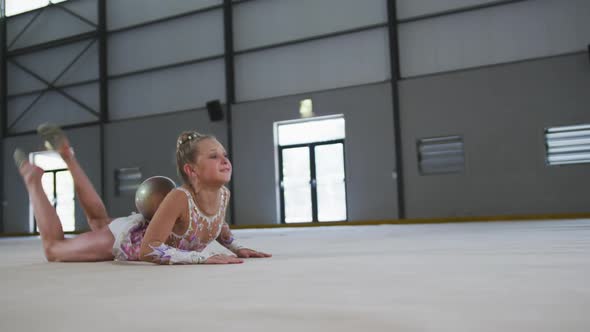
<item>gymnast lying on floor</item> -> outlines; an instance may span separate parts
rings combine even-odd
[[[72,262],[116,260],[152,262],[158,264],[224,264],[243,263],[242,258],[257,258],[268,257],[272,255],[242,247],[235,240],[224,218],[231,194],[225,186],[231,178],[232,168],[224,148],[213,136],[203,135],[193,131],[185,131],[179,136],[176,146],[177,170],[183,181],[183,185],[170,191],[165,197],[150,220],[139,214],[113,219],[108,215],[104,204],[76,159],[68,139],[62,130],[54,125],[46,124],[39,127],[38,132],[46,142],[47,147],[58,152],[65,162],[73,177],[76,194],[86,215],[91,231],[72,238],[65,238],[59,217],[43,190],[41,180],[44,170],[28,162],[27,154],[17,148],[14,153],[14,159],[27,189],[39,229],[46,257],[50,261]],[[207,247],[214,239],[233,252],[235,256],[216,253]]]

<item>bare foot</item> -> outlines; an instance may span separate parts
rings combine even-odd
[[[74,154],[68,139],[66,135],[60,127],[54,124],[45,123],[36,128],[38,133],[45,141],[45,147],[49,150],[53,150],[59,153],[61,157],[65,160],[71,159]]]
[[[27,161],[24,161],[19,168],[19,172],[23,178],[26,185],[29,186],[36,183],[40,183],[42,177],[45,171],[39,167],[34,165]]]

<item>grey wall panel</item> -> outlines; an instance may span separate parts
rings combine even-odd
[[[15,123],[18,119],[25,110],[38,98],[38,95],[29,95],[25,96],[7,99],[6,115],[7,127],[9,132],[11,128]]]
[[[234,105],[232,109],[234,164],[234,184],[235,220],[237,224],[273,224],[278,222],[276,171],[273,125],[278,121],[297,119],[300,99],[313,98],[314,112],[317,116],[344,114],[346,130],[345,153],[346,161],[348,220],[380,220],[397,218],[397,195],[396,184],[392,177],[395,163],[391,90],[391,85],[387,83],[376,84],[272,99]]]
[[[71,62],[85,49],[89,47],[87,50],[56,83],[58,85],[79,82],[98,78],[98,55],[96,42],[89,44],[93,41],[90,40],[21,56],[14,59],[18,63],[50,83],[54,81]],[[38,80],[20,69],[11,69],[14,65],[10,64],[7,78],[8,84],[9,94],[15,93],[32,91],[38,89],[40,85]]]
[[[95,27],[87,23],[59,8],[56,6],[46,7],[39,16],[16,41],[9,50],[25,47],[75,35],[78,34],[95,30]],[[63,6],[96,24],[97,20],[97,0],[77,0],[72,2],[67,1],[59,4],[59,6]],[[38,12],[33,12],[8,18],[7,23],[7,40],[9,46],[12,42],[34,16]]]
[[[23,132],[36,129],[38,125],[44,122],[52,122],[61,125],[67,125],[97,121],[98,118],[85,110],[80,106],[56,92],[52,91],[45,93],[39,100],[16,124],[12,125],[20,115],[31,103],[35,99],[37,95],[12,98],[8,100],[8,111],[7,116],[8,124],[13,127],[8,132],[13,133]],[[74,87],[63,90],[71,96],[78,99],[89,106],[95,111],[99,111],[98,88],[98,84],[89,84],[89,85]]]
[[[109,37],[109,74],[116,74],[212,56],[224,54],[223,17],[221,10],[217,10],[162,23],[142,28],[114,34]]]
[[[227,145],[226,130],[225,122],[210,122],[205,108],[193,111],[111,123],[106,126],[105,134],[106,166],[107,175],[106,182],[107,206],[111,215],[115,217],[126,215],[135,210],[133,194],[126,194],[119,196],[115,196],[114,171],[119,168],[139,167],[144,179],[151,176],[160,175],[171,177],[179,186],[182,180],[176,174],[175,153],[177,136],[184,130],[196,130],[202,133],[212,134],[216,136],[222,144]]]
[[[259,99],[363,84],[384,81],[390,78],[388,38],[387,30],[379,28],[371,30],[325,39],[240,55],[235,58],[235,74],[237,99],[241,101]]]
[[[16,66],[10,62],[7,62],[7,94],[10,95],[24,92],[33,91],[47,88],[46,84],[45,84]]]
[[[100,104],[99,87],[99,83],[92,83],[73,87],[65,88],[63,91],[81,102],[90,108],[98,113],[100,112]]]
[[[6,204],[4,210],[4,232],[8,233],[25,232],[29,232],[29,199],[23,182],[13,162],[12,154],[15,148],[18,147],[28,152],[40,151],[42,144],[41,139],[35,135],[11,137],[4,139],[5,149],[2,157],[5,164],[3,178],[4,176],[4,192],[9,194],[5,195]],[[100,164],[98,161],[100,157],[99,144],[99,132],[98,127],[87,127],[77,129],[67,130],[66,132],[75,150],[76,156],[79,162],[84,169],[95,188],[100,194],[100,183],[101,179]],[[89,230],[84,214],[76,198],[76,230]],[[43,250],[40,246],[39,250]]]
[[[98,68],[98,43],[94,42],[89,48],[63,76],[58,80],[57,84],[70,84],[88,80],[99,79]],[[79,54],[77,52],[68,57],[65,52],[61,54],[65,59],[67,65]],[[83,47],[79,50],[81,51],[88,45],[89,41],[83,42]],[[64,68],[61,68],[62,71]]]
[[[97,24],[98,20],[98,0],[77,0],[73,1],[65,0],[59,4],[72,11]]]
[[[396,0],[397,10],[397,15],[398,19],[402,19],[416,17],[431,14],[466,8],[488,4],[504,2],[509,2],[504,0],[429,0]]]
[[[488,68],[483,69],[401,81],[400,88],[401,117],[407,212],[408,218],[471,216],[489,216],[519,214],[584,213],[590,212],[588,201],[590,190],[584,179],[590,174],[590,164],[556,167],[545,166],[544,127],[590,123],[589,104],[590,68],[586,54],[575,55]],[[417,171],[416,140],[423,137],[435,137],[444,135],[462,135],[464,140],[466,165],[464,174],[432,176],[420,176]]]
[[[385,0],[368,0],[364,1],[346,0],[258,0],[235,5],[234,10],[234,41],[236,50],[240,50],[293,40],[387,22],[387,9]]]
[[[524,1],[523,2],[470,12],[399,25],[400,59],[402,76],[406,77],[535,58],[556,55],[584,50],[588,42],[588,31],[590,31],[590,2],[583,0],[557,1],[550,0]]]
[[[203,107],[208,100],[216,99],[225,100],[225,80],[223,60],[214,60],[201,63],[120,78],[109,81],[109,110],[111,119],[120,119]]]
[[[161,0],[107,0],[107,25],[109,30],[117,29],[153,20],[184,13],[200,9],[222,4],[222,0],[201,0],[197,1],[175,0],[159,1]]]

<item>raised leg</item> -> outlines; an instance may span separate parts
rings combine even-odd
[[[19,171],[22,177],[28,192],[31,203],[33,207],[33,211],[40,231],[44,247],[46,247],[56,241],[63,240],[64,236],[62,225],[56,211],[48,199],[42,187],[41,178],[44,172],[42,169],[29,163],[26,159],[20,163]],[[15,160],[17,154],[15,151]]]
[[[108,225],[112,219],[107,212],[104,204],[97,192],[84,171],[81,167],[71,149],[69,141],[63,131],[57,126],[48,124],[44,124],[38,128],[38,132],[46,141],[46,146],[58,152],[65,162],[73,178],[76,196],[78,199],[87,218],[88,223],[92,231],[101,229]]]
[[[43,170],[20,157],[21,153],[15,152],[15,158],[26,187],[33,207],[33,211],[39,228],[46,257],[50,261],[94,261],[109,260],[113,259],[112,248],[115,240],[108,227],[95,231],[83,234],[73,239],[65,239],[60,220],[55,210],[49,201],[42,187],[41,178],[43,174]]]

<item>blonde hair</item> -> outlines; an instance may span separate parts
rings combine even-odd
[[[183,131],[179,136],[177,140],[176,149],[176,156],[177,170],[178,174],[182,179],[185,183],[189,183],[189,179],[183,169],[184,165],[186,164],[195,162],[199,152],[198,149],[198,143],[204,140],[209,139],[217,139],[211,135],[201,134],[195,131]]]

